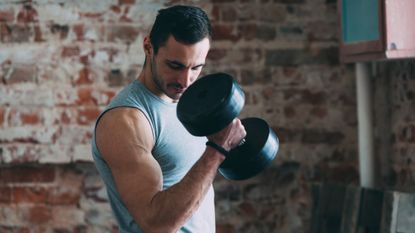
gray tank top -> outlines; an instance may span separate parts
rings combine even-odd
[[[206,137],[197,137],[190,135],[178,120],[176,116],[176,110],[177,104],[167,102],[156,96],[137,80],[135,80],[123,89],[118,95],[113,98],[111,102],[105,110],[100,116],[97,121],[109,110],[119,107],[127,107],[136,108],[144,113],[151,125],[155,142],[152,154],[161,167],[163,178],[163,189],[166,189],[180,181],[200,157],[205,149]],[[92,152],[96,167],[106,186],[108,196],[110,204],[116,219],[119,225],[119,233],[140,233],[142,232],[130,213],[129,213],[118,192],[110,169],[102,157],[96,145],[95,138],[95,128],[92,140]],[[193,215],[183,226],[178,232],[183,233],[187,233],[191,232],[195,233],[202,232],[211,233],[215,231],[214,195],[212,185],[197,211]],[[132,180],[130,185],[140,185]]]

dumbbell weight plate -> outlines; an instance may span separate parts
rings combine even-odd
[[[217,132],[226,127],[232,120],[238,116],[242,109],[245,101],[245,96],[242,90],[235,80],[230,75],[223,73],[215,73],[202,77],[193,83],[182,95],[177,106],[177,117],[188,131],[193,135],[198,136],[207,136]]]
[[[245,143],[233,149],[220,166],[219,171],[225,178],[233,180],[241,180],[248,179],[256,175],[270,165],[277,154],[279,146],[279,140],[275,133],[264,120],[257,118],[248,118],[242,119],[242,123],[244,126],[247,134],[245,138]]]

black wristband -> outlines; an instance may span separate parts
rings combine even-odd
[[[206,145],[211,147],[213,148],[225,156],[228,156],[229,152],[222,147],[211,141],[207,141],[206,144]]]

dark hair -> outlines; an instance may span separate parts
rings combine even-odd
[[[207,37],[210,39],[212,35],[210,21],[206,13],[202,9],[192,6],[177,5],[169,8],[159,10],[157,17],[150,33],[150,40],[154,50],[154,53],[157,54],[159,48],[166,44],[165,43],[171,34],[178,42],[186,44],[194,44],[202,40]]]

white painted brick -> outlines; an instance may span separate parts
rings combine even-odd
[[[22,218],[20,213],[18,209],[18,207],[11,205],[0,205],[0,225],[7,226],[15,226],[20,224]]]
[[[73,157],[71,158],[72,162],[93,162],[92,154],[91,150],[91,145],[89,144],[77,144],[79,145],[75,145],[74,148]]]
[[[72,152],[72,147],[70,146],[57,144],[57,145],[42,146],[40,152],[42,153],[40,158],[38,160],[39,163],[50,164],[65,164],[70,162],[72,160],[70,159]]]
[[[58,52],[58,47],[52,43],[36,44],[27,44],[23,45],[15,44],[11,45],[9,44],[5,45],[0,43],[0,64],[9,59],[12,63],[27,64],[49,64],[54,61],[53,56]]]
[[[79,7],[67,4],[63,6],[62,6],[58,4],[47,4],[36,7],[36,9],[38,13],[39,22],[51,22],[59,24],[68,24],[76,22],[80,18],[79,13]],[[99,5],[101,4],[97,4],[95,5]]]
[[[60,227],[71,227],[84,224],[85,222],[85,213],[81,210],[75,207],[67,207],[61,206],[63,207],[55,207],[54,210],[53,218],[51,222],[51,226]]]

